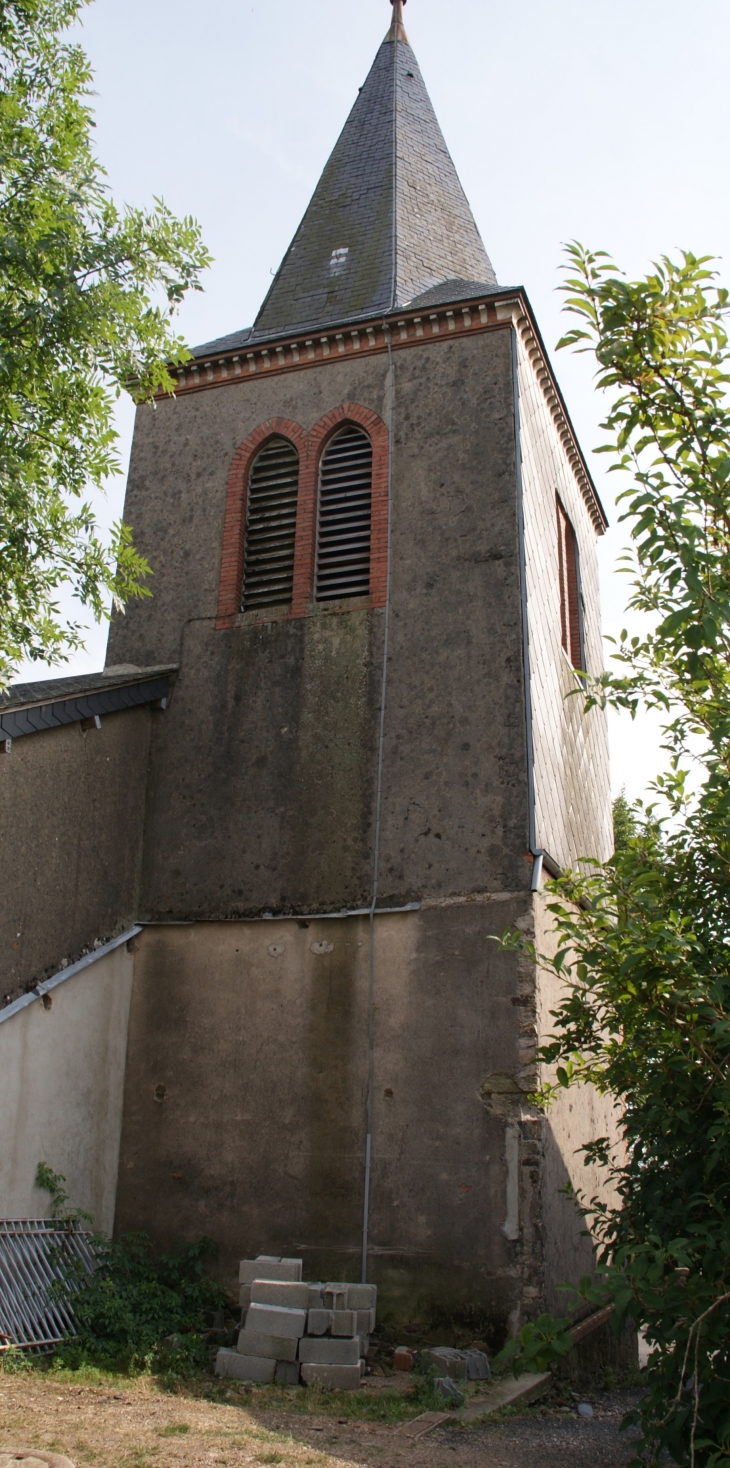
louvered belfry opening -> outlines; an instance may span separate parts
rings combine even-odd
[[[248,486],[242,606],[244,611],[291,602],[292,596],[299,469],[299,456],[293,444],[282,436],[276,436],[269,440],[255,460],[251,469]]]
[[[323,601],[369,595],[370,586],[372,446],[369,436],[356,425],[348,424],[331,439],[321,460],[317,528],[316,601]]]

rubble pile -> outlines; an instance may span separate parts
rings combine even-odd
[[[319,1385],[331,1389],[356,1389],[364,1373],[370,1334],[375,1328],[377,1286],[346,1283],[313,1283],[302,1281],[302,1260],[261,1255],[253,1260],[241,1260],[239,1274],[242,1321],[236,1349],[220,1349],[216,1361],[216,1374],[246,1382]]]

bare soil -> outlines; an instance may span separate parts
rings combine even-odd
[[[632,1457],[631,1435],[619,1431],[623,1415],[637,1398],[630,1392],[597,1393],[590,1397],[595,1416],[585,1420],[557,1397],[520,1412],[516,1408],[477,1427],[443,1427],[416,1441],[401,1436],[396,1425],[331,1415],[310,1398],[311,1409],[303,1412],[267,1406],[267,1394],[225,1386],[213,1400],[200,1396],[200,1385],[163,1392],[150,1377],[94,1385],[35,1373],[0,1376],[0,1448],[35,1448],[67,1455],[75,1464],[104,1468],[240,1468],[247,1464],[311,1465],[315,1468],[348,1468],[351,1464],[374,1468],[480,1468],[625,1468]]]

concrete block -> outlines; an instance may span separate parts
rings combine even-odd
[[[306,1283],[263,1279],[256,1279],[251,1286],[251,1303],[276,1306],[284,1306],[290,1308],[308,1310],[309,1288]]]
[[[467,1380],[486,1380],[490,1379],[491,1374],[489,1362],[486,1354],[480,1351],[468,1349],[464,1353],[467,1360]]]
[[[363,1359],[367,1357],[370,1341],[369,1335],[358,1334],[358,1338],[360,1345],[360,1355]]]
[[[324,1285],[324,1307],[333,1310],[343,1310],[347,1308],[347,1285],[343,1283],[329,1283]]]
[[[270,1336],[278,1336],[297,1339],[305,1334],[306,1324],[306,1311],[287,1307],[252,1304],[247,1314],[246,1329]]]
[[[267,1335],[253,1330],[246,1329],[239,1332],[237,1349],[240,1354],[290,1362],[297,1360],[297,1348],[298,1342],[296,1338]]]
[[[217,1352],[215,1364],[215,1374],[221,1377],[226,1377],[229,1375],[228,1366],[228,1359],[237,1355],[238,1353],[230,1349],[221,1349]]]
[[[307,1335],[312,1336],[319,1337],[324,1335],[331,1330],[333,1317],[333,1312],[320,1308],[309,1309],[307,1317]]]
[[[356,1310],[356,1325],[355,1329],[358,1334],[369,1334],[375,1330],[376,1320],[376,1312],[374,1308],[371,1309],[360,1309]]]
[[[464,1394],[460,1391],[451,1377],[445,1376],[434,1381],[434,1393],[450,1406],[459,1407],[464,1404],[465,1398]]]
[[[243,1310],[247,1310],[251,1302],[251,1285],[244,1284],[239,1287],[239,1302]]]
[[[362,1380],[361,1376],[360,1365],[344,1365],[336,1366],[314,1363],[306,1363],[301,1366],[301,1376],[304,1383],[309,1386],[317,1382],[325,1389],[338,1390],[359,1389]]]
[[[414,1353],[410,1348],[401,1346],[396,1348],[393,1361],[394,1367],[396,1371],[410,1372],[414,1364]]]
[[[331,1331],[333,1336],[340,1337],[353,1337],[357,1332],[357,1312],[352,1310],[345,1309],[332,1311],[332,1324]]]
[[[302,1363],[329,1365],[356,1365],[360,1359],[360,1348],[358,1336],[349,1339],[328,1337],[316,1338],[305,1337],[299,1341],[299,1359]]]
[[[437,1347],[422,1352],[422,1358],[426,1366],[436,1367],[441,1376],[461,1380],[467,1380],[467,1361],[464,1353],[455,1349],[446,1347]]]
[[[347,1309],[359,1310],[375,1310],[377,1301],[377,1286],[366,1284],[349,1284],[347,1288]]]
[[[251,1286],[255,1280],[262,1278],[271,1279],[279,1281],[301,1281],[302,1269],[302,1260],[283,1259],[279,1260],[259,1258],[255,1260],[241,1260],[239,1266],[239,1284]]]
[[[323,1307],[323,1297],[324,1285],[321,1283],[310,1283],[308,1284],[309,1292],[308,1309],[319,1309]]]
[[[275,1377],[275,1381],[280,1384],[295,1386],[299,1384],[300,1374],[299,1362],[278,1361],[276,1366]]]
[[[235,1351],[227,1350],[220,1350],[217,1355],[215,1371],[217,1375],[249,1382],[268,1383],[274,1380],[276,1365],[274,1360],[258,1357],[244,1356]]]

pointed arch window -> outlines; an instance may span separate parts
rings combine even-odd
[[[288,603],[292,599],[299,472],[299,455],[293,444],[280,434],[269,439],[254,461],[250,471],[247,497],[242,606],[244,611]]]
[[[330,439],[321,460],[319,477],[315,585],[315,597],[318,602],[369,595],[370,589],[371,519],[373,449],[370,436],[356,424],[348,423]]]
[[[556,495],[558,543],[558,561],[560,593],[561,644],[574,669],[582,669],[584,665],[579,562],[577,543],[574,528],[559,499]]]

